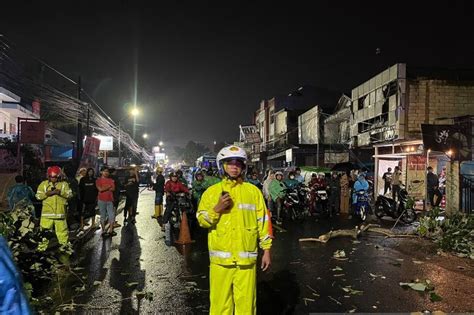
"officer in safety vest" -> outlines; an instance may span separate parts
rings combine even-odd
[[[222,149],[217,156],[217,162],[222,181],[211,186],[203,194],[198,208],[197,217],[200,226],[208,229],[208,243],[210,259],[210,314],[256,314],[256,265],[258,254],[258,245],[263,251],[261,266],[262,271],[267,270],[271,263],[270,249],[272,244],[272,238],[270,230],[270,221],[262,193],[256,186],[244,181],[245,176],[247,156],[244,150],[236,146],[229,146]]]
[[[36,195],[37,199],[42,201],[42,210],[40,224],[41,228],[46,229],[54,229],[58,240],[61,245],[68,245],[68,230],[66,218],[66,212],[67,200],[72,196],[72,192],[67,182],[65,181],[59,181],[59,177],[61,173],[61,169],[57,166],[52,166],[47,169],[48,179],[42,182],[38,187]]]

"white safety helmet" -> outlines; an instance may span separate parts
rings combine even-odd
[[[241,161],[244,163],[244,167],[242,170],[242,175],[246,175],[245,174],[247,167],[247,155],[244,149],[234,145],[233,145],[222,148],[217,155],[216,161],[217,163],[219,173],[222,177],[225,173],[224,166],[224,162],[228,160],[236,159]]]
[[[276,171],[275,174],[275,178],[277,175],[281,175],[283,178],[283,172],[279,171]]]
[[[325,177],[325,173],[323,172],[319,172],[318,175],[320,177]]]

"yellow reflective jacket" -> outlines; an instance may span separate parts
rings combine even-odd
[[[272,240],[269,231],[269,218],[267,214],[265,202],[261,191],[255,186],[246,182],[238,182],[234,180],[225,179],[222,181],[213,185],[206,190],[202,196],[198,209],[197,216],[198,221],[201,227],[208,228],[208,243],[210,259],[211,263],[223,265],[251,265],[256,263],[258,254],[258,245],[265,250],[271,248]],[[232,198],[233,204],[229,212],[220,214],[216,213],[213,209],[217,204],[220,197],[223,191],[228,192]]]
[[[66,211],[67,199],[72,196],[72,192],[67,182],[63,181],[55,183],[55,185],[51,182],[45,179],[38,187],[36,195],[37,199],[42,201],[42,211],[41,216],[46,218],[53,219],[64,219],[66,216]],[[47,191],[54,190],[55,188],[60,190],[60,195],[47,196],[46,193]]]

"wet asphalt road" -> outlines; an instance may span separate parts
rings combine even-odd
[[[258,274],[258,314],[305,314],[313,312],[406,312],[428,310],[440,310],[448,312],[474,311],[474,264],[467,259],[439,256],[430,242],[408,239],[387,239],[379,235],[370,233],[362,236],[357,243],[348,238],[334,239],[325,244],[317,243],[298,243],[299,237],[316,237],[332,229],[354,227],[355,222],[338,216],[334,221],[309,219],[302,224],[292,224],[284,226],[287,232],[276,232],[272,251],[273,261],[271,272]],[[77,309],[75,313],[147,314],[151,313],[198,314],[208,312],[209,306],[208,263],[206,232],[199,228],[193,229],[194,244],[183,247],[169,247],[164,244],[164,233],[160,231],[158,223],[150,218],[153,211],[154,192],[145,191],[140,196],[137,223],[116,229],[118,236],[102,240],[99,229],[92,239],[88,241],[80,253],[81,265],[88,276],[85,291],[75,298],[75,302],[87,305]],[[398,282],[410,282],[416,279],[429,279],[434,284],[436,293],[444,299],[439,302],[430,302],[429,295],[400,287]],[[333,252],[343,249],[347,255],[347,260],[333,259]],[[349,287],[363,292],[358,295],[347,294],[343,289]],[[136,292],[152,293],[153,300],[145,298]],[[122,224],[123,216],[117,217]]]

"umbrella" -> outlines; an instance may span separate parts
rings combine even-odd
[[[342,163],[338,163],[334,165],[331,169],[331,171],[348,172],[355,169],[360,169],[359,165],[351,162],[344,162]]]

